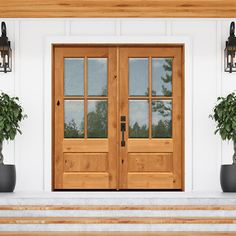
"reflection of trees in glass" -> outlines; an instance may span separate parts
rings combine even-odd
[[[88,119],[88,137],[91,138],[106,138],[107,136],[107,101],[96,101],[95,107],[95,111],[93,111],[89,112],[87,117]]]
[[[161,76],[162,81],[167,84],[172,82],[172,59],[170,58],[166,58],[165,60],[165,64],[164,62],[163,66],[165,73],[166,71],[165,76]],[[163,95],[167,96],[171,96],[172,94],[171,90],[168,89],[168,87],[167,85],[166,87],[164,83],[162,86],[162,91]]]
[[[172,130],[172,120],[160,120],[157,125],[153,125],[152,128],[152,133],[153,131],[152,136],[154,138],[171,138]]]
[[[154,116],[156,112],[157,113],[156,116],[158,116],[158,124],[153,124],[152,127],[152,137],[167,138],[172,136],[172,109],[171,102],[169,101],[163,101],[157,100],[159,101],[153,101],[152,104],[152,111]]]
[[[100,95],[104,96],[107,96],[108,95],[107,90],[107,85],[105,85],[102,89],[102,94]]]
[[[129,137],[132,138],[143,138],[148,137],[148,129],[147,125],[143,125],[140,127],[138,123],[139,122],[136,122],[132,125],[134,126],[130,126],[129,124]]]
[[[88,137],[91,138],[106,138],[107,136],[107,101],[89,101],[91,102],[95,102],[95,110],[88,113],[87,118],[87,123]],[[70,122],[66,123],[64,123],[64,137],[67,138],[79,138],[84,137],[84,121],[80,122],[79,128],[74,119],[73,118]]]
[[[64,123],[64,137],[67,138],[79,138],[84,137],[84,128],[83,124],[80,125],[80,129],[77,125],[74,119],[73,118],[70,122],[66,123]]]

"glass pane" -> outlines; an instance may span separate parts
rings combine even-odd
[[[129,58],[129,96],[148,96],[148,58]]]
[[[84,101],[72,100],[65,100],[64,103],[64,137],[67,138],[79,138],[84,137]]]
[[[106,96],[107,94],[107,58],[88,58],[88,95],[93,96]]]
[[[64,61],[64,95],[67,96],[80,95],[84,95],[84,59],[82,58],[65,58]]]
[[[171,58],[152,58],[152,95],[155,96],[171,96],[172,94],[172,65],[173,59]]]
[[[105,100],[89,100],[88,103],[88,138],[107,138],[107,101]]]
[[[172,101],[170,100],[157,100],[159,101],[152,100],[152,137],[155,138],[171,138],[172,136]]]
[[[130,100],[129,103],[129,137],[132,138],[145,138],[149,136],[149,130],[148,111],[148,101],[144,100]]]

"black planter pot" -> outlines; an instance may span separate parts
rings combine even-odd
[[[7,165],[1,164],[0,167],[0,192],[13,192],[15,187],[16,181],[16,174],[15,165]]]
[[[236,192],[236,166],[235,164],[233,165],[223,165],[221,166],[220,179],[221,187],[224,193],[225,192]]]

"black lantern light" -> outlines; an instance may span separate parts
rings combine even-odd
[[[236,72],[236,45],[235,28],[235,23],[233,22],[231,22],[230,27],[230,36],[228,37],[228,41],[226,41],[225,56],[225,72],[230,72],[228,73]]]
[[[10,45],[10,41],[8,41],[7,33],[6,30],[6,26],[5,22],[2,22],[1,25],[1,32],[2,34],[0,38],[0,72],[5,72],[3,73],[11,72],[12,68],[12,51]]]

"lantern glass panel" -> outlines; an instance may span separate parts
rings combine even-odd
[[[235,51],[231,50],[228,50],[227,46],[225,49],[224,55],[225,53],[224,58],[224,64],[225,72],[236,72],[236,62]],[[229,68],[232,66],[232,69]]]
[[[1,51],[0,58],[0,72],[11,72],[12,70],[12,51],[10,47],[9,46],[8,50]]]

